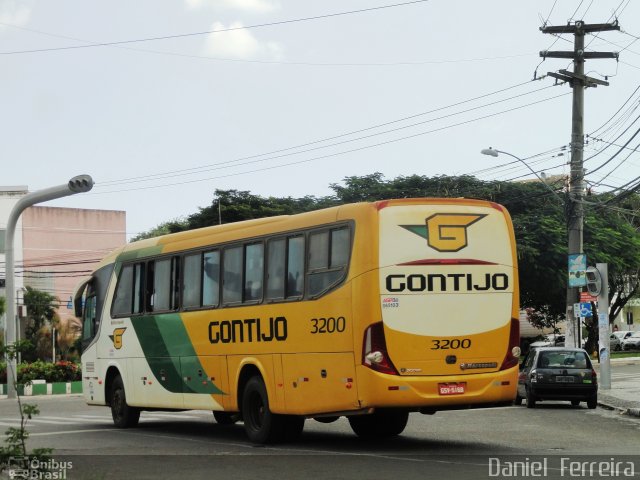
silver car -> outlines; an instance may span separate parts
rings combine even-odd
[[[640,350],[640,331],[637,331],[627,338],[622,341],[622,350]]]

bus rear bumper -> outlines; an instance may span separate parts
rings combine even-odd
[[[451,376],[402,376],[383,374],[362,366],[357,370],[358,386],[358,393],[362,407],[384,408],[407,408],[419,410],[423,413],[432,413],[437,410],[445,410],[502,406],[510,404],[516,397],[518,366],[502,371]],[[453,388],[441,388],[442,385],[448,385]]]

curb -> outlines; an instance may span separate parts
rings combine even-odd
[[[640,418],[640,408],[627,408],[615,406],[604,402],[598,401],[598,406],[612,411],[616,411],[621,414]]]
[[[67,394],[73,394],[82,393],[82,381],[66,382],[61,382],[47,383],[43,381],[35,380],[25,385],[17,385],[18,394],[22,396],[54,395]],[[7,384],[0,384],[0,395],[7,395]]]

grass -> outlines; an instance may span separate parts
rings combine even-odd
[[[611,358],[619,358],[636,357],[640,357],[640,352],[638,351],[628,351],[626,352],[612,352],[611,354]]]

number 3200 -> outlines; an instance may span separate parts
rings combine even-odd
[[[431,348],[432,350],[441,349],[466,349],[470,348],[471,344],[471,339],[447,339],[439,340],[435,339],[430,341],[432,341],[433,345]]]
[[[311,333],[314,334],[326,333],[343,332],[346,327],[346,322],[345,318],[341,316],[336,318],[332,317],[324,318],[325,317],[311,319],[312,324],[312,328]]]

